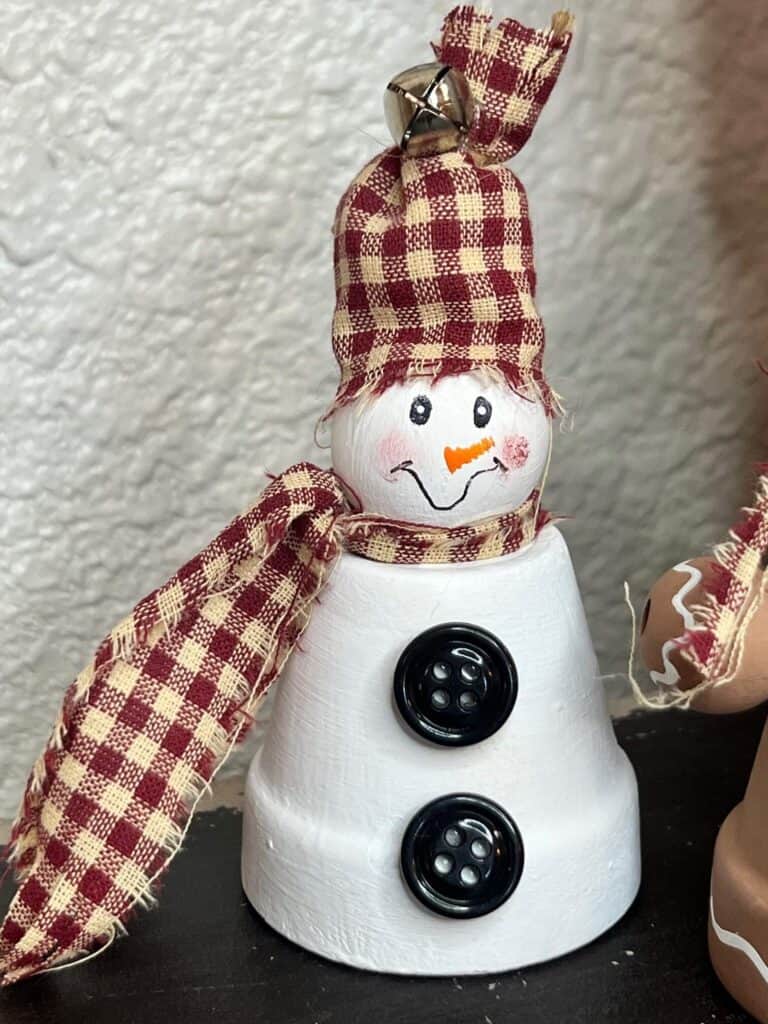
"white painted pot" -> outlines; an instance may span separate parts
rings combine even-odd
[[[334,960],[372,970],[417,975],[445,975],[499,972],[550,959],[589,942],[613,924],[633,902],[640,880],[638,809],[634,773],[613,732],[566,543],[555,526],[548,526],[530,548],[500,559],[463,565],[395,566],[343,555],[279,684],[272,719],[263,749],[253,761],[247,780],[242,861],[243,886],[252,905],[272,927],[301,946]],[[393,674],[401,652],[420,632],[446,622],[467,622],[490,631],[510,650],[518,672],[518,700],[502,728],[481,743],[455,748],[440,746],[418,737],[403,721],[393,700]],[[519,827],[525,853],[520,883],[504,904],[486,915],[463,921],[441,916],[419,903],[401,877],[400,852],[404,832],[415,813],[435,798],[458,792],[477,794],[503,807]]]

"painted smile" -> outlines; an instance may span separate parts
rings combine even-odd
[[[416,471],[412,468],[413,464],[412,460],[407,460],[390,469],[390,473],[405,472],[413,478],[421,492],[431,507],[438,511],[450,511],[462,503],[467,496],[472,482],[481,475],[495,472],[499,470],[506,472],[508,468],[498,458],[494,456],[493,465],[476,471],[469,477],[459,498],[451,504],[442,506],[435,503]]]

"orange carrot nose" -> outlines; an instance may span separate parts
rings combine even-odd
[[[454,473],[463,466],[477,458],[494,446],[494,442],[492,438],[487,437],[469,447],[459,448],[454,448],[446,447],[444,450],[444,458],[450,473]]]

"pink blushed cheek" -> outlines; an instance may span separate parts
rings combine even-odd
[[[402,433],[394,432],[383,437],[378,443],[376,455],[377,471],[386,479],[394,481],[397,476],[390,471],[396,466],[409,459],[409,448],[407,438]]]
[[[528,439],[522,435],[513,435],[505,438],[502,449],[502,459],[505,465],[511,469],[520,469],[524,467],[528,460],[530,452],[530,445]]]

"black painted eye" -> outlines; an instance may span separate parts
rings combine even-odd
[[[418,396],[413,400],[410,410],[410,420],[417,425],[424,425],[428,420],[432,410],[432,406],[430,400],[425,396]]]
[[[486,426],[490,421],[492,413],[492,407],[490,402],[481,395],[475,400],[474,407],[474,423],[476,427],[481,428]]]

